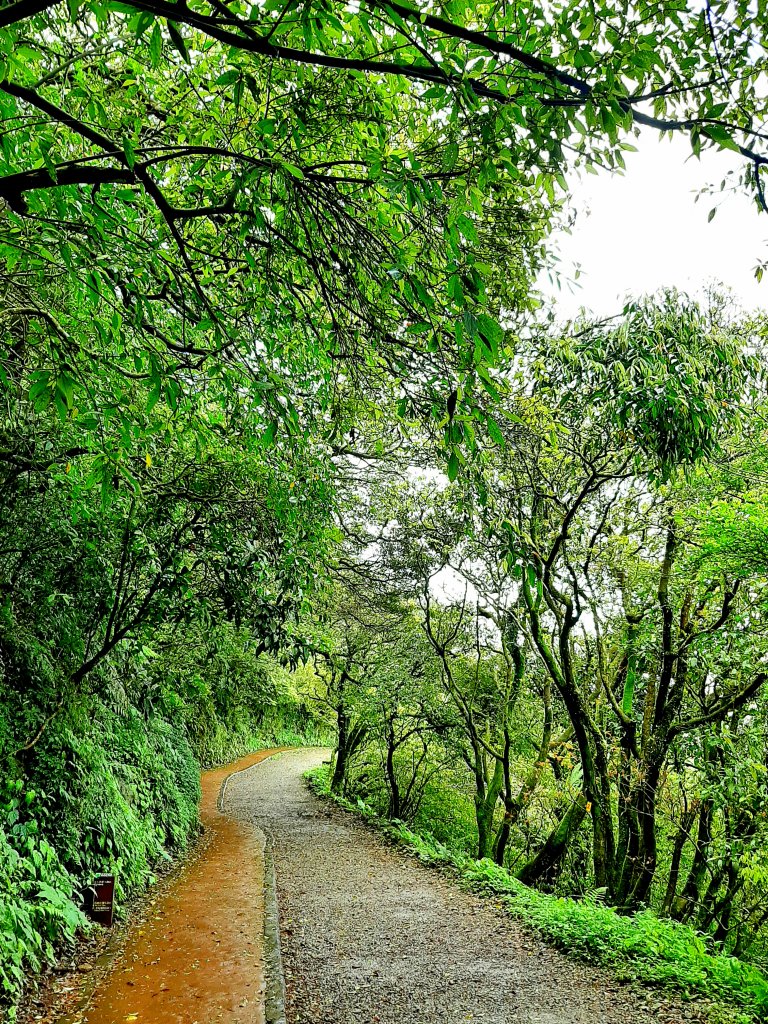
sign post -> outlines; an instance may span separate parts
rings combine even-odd
[[[84,910],[91,919],[107,927],[111,927],[113,922],[114,906],[115,875],[98,875],[84,893]]]

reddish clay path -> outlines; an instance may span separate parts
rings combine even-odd
[[[216,807],[222,782],[230,775],[264,760],[277,750],[264,750],[202,775],[201,820],[207,832],[203,851],[174,878],[170,888],[159,896],[148,919],[130,930],[123,954],[117,958],[80,1020],[95,1024],[264,1024],[264,975],[262,942],[264,897],[264,836],[258,829],[220,814]]]

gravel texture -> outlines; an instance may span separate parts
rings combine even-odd
[[[284,753],[232,779],[227,794],[228,813],[256,823],[273,840],[281,923],[281,937],[289,1024],[449,1024],[466,1021],[482,1024],[687,1024],[700,1019],[692,1007],[678,1006],[649,991],[622,987],[604,972],[569,959],[549,947],[488,901],[464,892],[454,882],[384,843],[373,831],[347,813],[314,797],[302,782],[301,773],[321,762],[328,752],[315,749]]]

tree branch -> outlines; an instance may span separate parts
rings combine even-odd
[[[720,701],[708,712],[702,715],[688,719],[672,725],[669,732],[670,738],[692,730],[709,723],[721,721],[727,713],[741,707],[753,696],[757,694],[768,678],[768,673],[761,672],[738,694]]]

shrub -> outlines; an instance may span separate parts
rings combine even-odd
[[[87,923],[73,901],[74,882],[70,874],[64,869],[54,848],[39,834],[37,822],[25,814],[36,802],[35,790],[24,791],[21,781],[6,783],[0,798],[0,924],[0,1003],[11,1004],[22,989],[26,971],[38,971],[43,964],[52,962],[56,946],[62,942],[73,942],[77,931]]]

